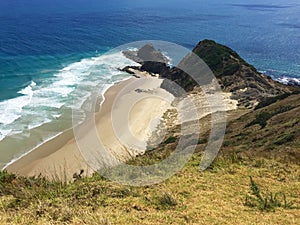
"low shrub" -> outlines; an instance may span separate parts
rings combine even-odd
[[[260,189],[260,188],[256,182],[255,182],[251,176],[250,177],[250,184],[251,194],[247,194],[246,197],[244,205],[249,207],[253,207],[257,208],[261,211],[275,211],[276,208],[281,208],[290,209],[295,208],[293,202],[288,202],[285,193],[277,192],[279,193],[274,193],[270,192],[269,194],[263,194]]]

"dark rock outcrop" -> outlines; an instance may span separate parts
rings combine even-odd
[[[133,70],[140,70],[141,67],[139,66],[127,66],[121,69],[118,70],[125,72],[129,74],[133,74],[131,75],[135,74]]]
[[[170,68],[166,65],[167,64],[163,62],[147,61],[145,62],[143,62],[141,67],[140,70],[142,71],[146,71],[153,74],[159,74],[159,75],[163,74],[168,73],[169,69]]]
[[[152,62],[163,63],[167,64],[169,62],[167,58],[159,51],[155,49],[153,45],[149,44],[147,44],[140,49],[136,51],[127,50],[129,51],[123,51],[123,54],[128,58],[134,61],[143,65],[146,62]]]
[[[152,44],[147,44],[137,51],[123,51],[123,54],[128,58],[142,65],[138,69],[138,70],[147,72],[151,74],[158,74],[160,78],[165,78],[170,80],[174,82],[184,90],[188,92],[193,90],[193,89],[197,84],[189,75],[180,69],[176,67],[172,68],[168,65],[169,60],[159,51],[154,48]],[[176,96],[181,96],[181,90],[178,94],[178,88],[176,88],[169,82],[164,81],[161,88],[164,88]],[[130,67],[126,67],[121,71],[125,71],[131,74],[132,72],[131,68],[136,70],[138,68],[128,66]]]

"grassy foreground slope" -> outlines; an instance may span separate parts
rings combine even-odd
[[[299,198],[300,194],[299,166],[292,164],[286,165],[275,161],[263,159],[257,159],[250,162],[242,162],[233,156],[220,158],[216,161],[212,168],[202,173],[198,172],[198,164],[201,154],[197,154],[182,171],[162,184],[146,187],[129,187],[115,184],[96,175],[92,178],[81,179],[72,184],[64,185],[60,183],[48,182],[40,179],[15,178],[2,173],[1,181],[0,224],[300,224]],[[253,196],[248,176],[252,176],[261,189],[262,195],[267,196],[271,193],[284,193],[284,197],[279,195],[278,200],[281,205],[264,209],[254,197],[253,202],[246,200],[248,196]]]
[[[7,175],[2,174],[1,181],[0,214],[0,224],[7,224],[149,224],[300,224],[299,198],[300,194],[299,166],[292,164],[286,165],[275,161],[263,159],[257,159],[252,162],[242,162],[234,157],[219,158],[210,169],[202,173],[198,172],[198,163],[200,159],[199,153],[175,176],[161,184],[147,187],[129,187],[115,184],[96,175],[92,178],[86,178],[67,185],[41,180],[21,178],[11,178]],[[268,198],[268,205],[270,201],[269,193],[285,193],[277,198],[279,206],[264,207],[252,193],[249,176],[253,178],[260,189],[263,196]]]
[[[91,178],[78,178],[74,183],[66,184],[51,182],[42,179],[18,178],[3,172],[0,176],[0,224],[168,224],[300,224],[300,199],[299,134],[299,95],[293,95],[289,97],[267,106],[247,113],[236,119],[237,116],[228,116],[230,120],[223,148],[220,155],[211,167],[203,172],[199,172],[198,167],[204,145],[200,140],[196,153],[182,171],[161,184],[144,187],[132,187],[115,184],[96,175]],[[136,159],[130,164],[148,164],[165,157],[176,145],[176,138],[167,137],[166,141],[158,149]],[[266,111],[270,113],[279,107],[288,105],[293,106],[279,112],[267,120],[264,128],[258,123],[253,122],[261,112]],[[284,138],[292,133],[293,138]],[[251,175],[253,182],[249,182]]]

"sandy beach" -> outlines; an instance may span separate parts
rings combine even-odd
[[[81,144],[79,149],[72,128],[40,146],[7,167],[7,171],[20,175],[31,176],[42,176],[50,179],[71,180],[74,174],[84,170],[84,175],[89,175],[94,172],[94,166],[86,162],[90,150],[88,146],[97,146],[99,140],[108,152],[109,151],[113,156],[115,161],[125,161],[139,154],[143,154],[146,149],[148,140],[158,124],[164,113],[170,106],[173,96],[164,90],[160,88],[161,79],[153,78],[131,78],[114,85],[107,90],[104,95],[105,99],[101,106],[99,111],[94,115],[95,127],[93,128],[91,124],[87,123],[82,126],[85,131],[81,134],[80,141]],[[91,132],[97,130],[98,138],[96,141]],[[110,164],[109,160],[102,164],[104,165]],[[87,146],[81,146],[86,142]],[[112,117],[115,122],[112,124]],[[154,97],[158,95],[162,97]],[[78,139],[78,133],[76,138]]]
[[[7,167],[7,171],[18,175],[31,176],[41,176],[50,179],[69,181],[73,180],[73,175],[79,173],[83,170],[83,175],[88,176],[100,169],[116,165],[143,154],[147,149],[150,138],[154,136],[162,136],[158,133],[158,128],[161,124],[164,113],[169,109],[174,110],[173,102],[175,97],[164,89],[160,87],[163,80],[156,77],[146,76],[143,74],[135,74],[136,76],[113,85],[104,94],[104,101],[101,105],[98,112],[90,114],[84,123],[66,131],[47,142],[41,145]],[[231,93],[223,93],[223,99],[226,105],[226,109],[218,105],[212,105],[208,103],[206,97],[214,94],[208,94],[212,91],[208,89],[205,94],[199,90],[189,95],[193,100],[198,114],[188,118],[192,120],[202,118],[211,113],[224,110],[229,111],[237,108],[237,101],[230,99]],[[183,106],[182,111],[190,110],[188,106]],[[173,125],[178,124],[180,121],[173,121]]]

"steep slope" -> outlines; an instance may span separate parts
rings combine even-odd
[[[194,49],[193,52],[197,54],[210,68],[218,79],[224,91],[232,92],[235,99],[239,100],[241,104],[246,106],[255,104],[256,102],[260,102],[269,97],[291,92],[292,88],[271,79],[272,78],[259,72],[251,65],[244,60],[234,51],[230,48],[210,40],[205,40],[200,42]]]
[[[252,158],[259,156],[263,156],[269,158],[275,158],[286,163],[292,161],[299,164],[300,162],[300,94],[292,94],[288,97],[284,98],[264,107],[253,110],[237,119],[229,122],[226,133],[225,140],[223,146],[223,151],[233,151],[237,153],[241,156],[244,156]]]

